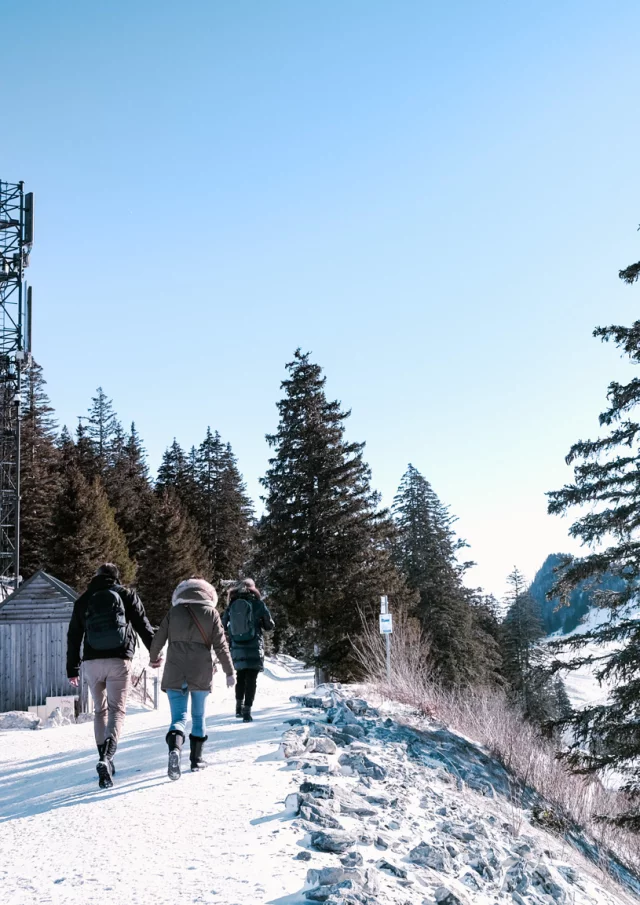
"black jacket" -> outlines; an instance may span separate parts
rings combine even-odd
[[[98,590],[112,589],[118,593],[124,603],[127,626],[125,643],[118,648],[110,650],[94,650],[85,640],[82,656],[83,661],[105,658],[110,659],[132,659],[136,648],[136,631],[146,648],[150,648],[154,632],[146,616],[143,605],[135,592],[120,585],[107,575],[97,575],[91,581],[86,591],[76,600],[67,635],[67,676],[71,678],[79,676],[81,659],[80,650],[85,634],[85,613],[89,597]]]
[[[274,628],[275,624],[268,609],[262,600],[249,592],[233,596],[230,603],[241,597],[251,602],[253,606],[255,637],[249,641],[239,642],[230,637],[230,647],[233,663],[236,670],[248,669],[262,671],[264,666],[264,652],[263,631],[269,631]],[[222,615],[222,623],[225,629],[229,634],[229,606]]]

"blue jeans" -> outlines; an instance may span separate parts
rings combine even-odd
[[[186,726],[188,715],[189,694],[191,698],[192,735],[201,738],[206,736],[205,717],[206,703],[209,695],[208,691],[190,691],[185,687],[179,690],[168,688],[167,693],[170,706],[172,719],[170,730],[179,730],[186,736]]]

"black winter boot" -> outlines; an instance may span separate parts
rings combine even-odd
[[[104,755],[106,743],[104,741],[101,745],[97,745],[97,749],[99,754],[99,759],[102,759]],[[112,776],[116,776],[116,770],[114,762],[112,758],[111,762],[112,770]]]
[[[103,742],[101,758],[96,767],[99,778],[99,788],[104,789],[111,788],[113,785],[112,777],[114,773],[113,764],[113,758],[116,752],[117,746],[116,740],[111,736]]]
[[[209,765],[202,758],[202,750],[204,744],[207,740],[209,736],[199,737],[190,734],[190,752],[191,770],[194,772],[198,771],[207,767]]]
[[[167,733],[166,740],[169,749],[168,766],[168,777],[172,780],[176,780],[180,778],[181,774],[180,760],[182,747],[185,739],[184,733],[179,730],[171,730]]]
[[[236,710],[235,715],[238,719],[242,717],[242,708],[243,706],[241,701],[236,701]]]
[[[242,706],[242,716],[243,722],[252,722],[253,718],[251,712],[251,706]]]

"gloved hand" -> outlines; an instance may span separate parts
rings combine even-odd
[[[226,677],[226,683],[228,688],[234,687],[235,683],[235,675],[231,675]]]

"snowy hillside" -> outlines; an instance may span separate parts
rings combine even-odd
[[[579,669],[562,674],[568,694],[573,705],[578,708],[585,705],[602,703],[606,701],[608,693],[606,684],[601,686],[597,681],[594,675],[594,666],[584,666]],[[573,632],[563,635],[559,632],[549,636],[549,640],[560,640],[578,635],[584,634],[608,622],[610,618],[610,610],[592,607],[581,624]],[[562,654],[561,659],[570,659],[574,656],[590,656],[601,658],[616,648],[612,645],[604,645],[600,646],[591,643],[573,653],[569,651]],[[640,618],[640,605],[636,604],[627,610],[628,614]]]
[[[340,688],[310,689],[311,675],[292,661],[269,661],[260,682],[254,724],[244,725],[233,718],[233,693],[218,682],[208,723],[210,768],[172,783],[166,778],[166,712],[131,711],[118,754],[114,789],[100,792],[97,787],[91,724],[83,724],[39,731],[6,731],[0,735],[0,881],[4,905],[47,903],[70,905],[98,901],[116,905],[167,905],[177,903],[209,903],[215,905],[295,905],[322,900],[331,905],[492,905],[620,905],[639,901],[640,884],[571,827],[561,837],[548,814],[529,793],[517,793],[506,771],[477,746],[444,728],[423,720],[419,726],[403,725],[401,707],[379,712]],[[613,885],[610,876],[619,875],[624,886]]]

